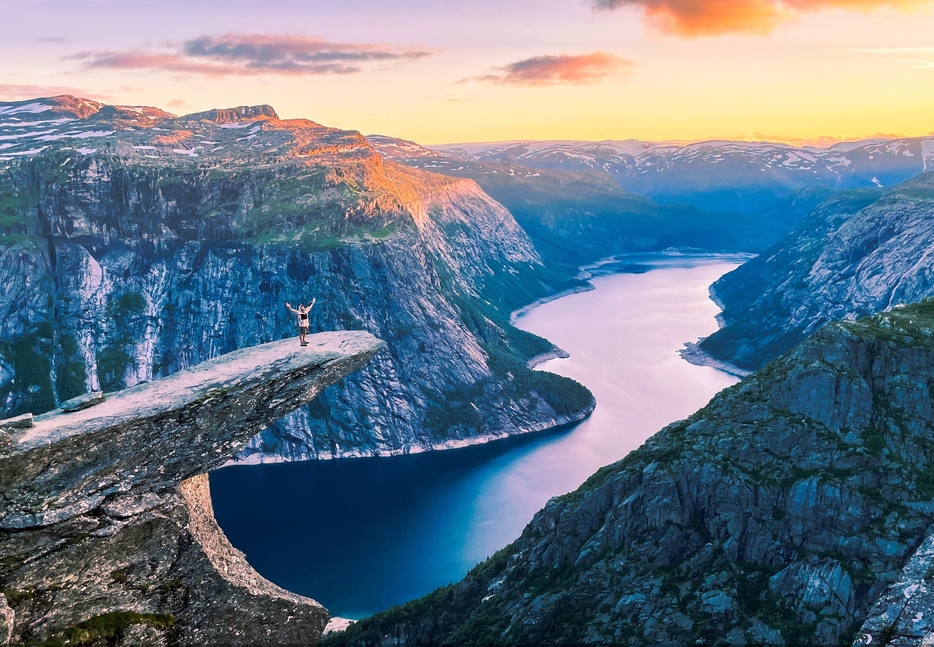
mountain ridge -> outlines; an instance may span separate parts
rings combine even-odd
[[[807,186],[819,185],[836,190],[875,186],[891,186],[934,167],[934,136],[875,139],[839,144],[823,149],[779,143],[718,140],[672,144],[631,141],[586,142],[582,141],[554,142],[524,141],[449,147],[441,146],[419,147],[430,155],[410,146],[406,150],[411,159],[443,155],[466,162],[516,164],[535,169],[574,171],[599,171],[608,175],[626,191],[651,198],[662,204],[686,203],[701,209],[752,214],[767,208],[779,199]]]

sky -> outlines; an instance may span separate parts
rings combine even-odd
[[[22,0],[0,3],[0,100],[18,100],[66,93],[116,104],[156,106],[177,114],[242,105],[271,104],[283,118],[308,118],[325,125],[405,138],[425,144],[526,139],[635,139],[658,141],[737,139],[815,143],[885,134],[917,136],[934,132],[934,0],[298,0],[259,2],[255,0]]]

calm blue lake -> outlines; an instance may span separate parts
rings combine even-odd
[[[593,291],[571,295],[537,307],[519,318],[517,325],[549,339],[571,354],[571,358],[547,361],[538,368],[569,376],[590,387],[599,406],[589,419],[572,428],[524,436],[461,449],[398,457],[228,467],[209,475],[216,518],[234,546],[243,551],[259,573],[285,589],[317,599],[335,616],[359,618],[420,596],[462,577],[471,567],[517,537],[531,517],[550,497],[572,491],[600,466],[619,460],[666,424],[688,416],[737,379],[713,368],[690,365],[676,353],[683,345],[716,331],[717,306],[708,298],[708,285],[740,263],[729,257],[637,256],[594,269]]]

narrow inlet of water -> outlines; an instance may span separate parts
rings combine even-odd
[[[229,538],[260,574],[286,589],[318,600],[335,616],[359,618],[418,597],[462,577],[474,565],[513,540],[550,497],[572,491],[600,467],[620,459],[665,425],[690,415],[737,378],[712,368],[687,364],[676,352],[685,344],[716,331],[717,306],[708,298],[708,285],[741,262],[731,257],[640,256],[595,268],[592,291],[574,294],[536,307],[518,318],[516,325],[548,339],[571,354],[569,359],[548,360],[538,368],[571,377],[590,388],[599,403],[592,417],[572,428],[527,435],[460,449],[397,457],[229,467],[209,475],[216,518]]]

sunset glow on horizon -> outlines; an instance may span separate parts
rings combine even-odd
[[[283,118],[308,118],[325,125],[406,138],[425,144],[532,139],[691,141],[711,139],[767,140],[814,144],[884,135],[922,136],[934,132],[934,4],[917,0],[481,0],[470,2],[409,0],[393,3],[359,0],[341,3],[289,0],[272,5],[249,2],[118,2],[114,0],[40,0],[0,8],[0,101],[68,94],[119,104],[156,106],[178,114],[238,105],[271,104]]]

